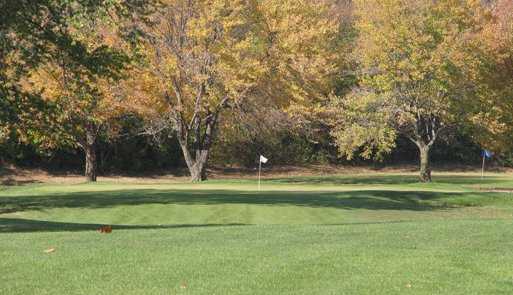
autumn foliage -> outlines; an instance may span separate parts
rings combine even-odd
[[[456,132],[470,137],[474,143],[501,153],[510,151],[513,143],[513,1],[444,0],[438,1],[406,0],[364,0],[346,1],[324,0],[191,0],[27,1],[0,3],[6,13],[0,29],[0,143],[11,136],[42,151],[68,147],[81,150],[85,159],[85,173],[89,181],[97,180],[97,142],[109,142],[120,136],[168,136],[177,142],[193,181],[206,180],[209,160],[217,144],[227,145],[236,142],[252,143],[284,133],[297,134],[316,144],[336,145],[341,157],[380,160],[393,151],[399,138],[407,138],[418,150],[421,181],[431,181],[430,155],[433,147]],[[121,121],[132,116],[143,123],[121,135]]]

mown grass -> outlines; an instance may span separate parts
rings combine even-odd
[[[513,292],[513,194],[485,191],[491,188],[513,188],[513,178],[506,175],[495,175],[482,180],[473,175],[441,175],[431,184],[418,184],[413,175],[389,175],[334,176],[267,179],[262,192],[255,191],[256,183],[251,180],[210,181],[204,184],[160,184],[108,183],[68,185],[37,184],[13,187],[0,187],[0,267],[2,271],[1,294],[509,294]],[[113,234],[101,234],[95,231],[103,224],[113,225]],[[49,254],[43,250],[54,247],[56,251]]]

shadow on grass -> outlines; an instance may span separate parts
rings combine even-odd
[[[90,224],[78,223],[56,222],[24,219],[12,218],[0,218],[0,233],[31,232],[53,232],[76,231],[95,231],[105,224]],[[160,229],[181,228],[213,227],[238,226],[243,226],[247,224],[228,223],[230,224],[190,224],[168,225],[112,225],[113,231],[120,230]]]
[[[451,207],[445,202],[453,197],[468,196],[469,192],[445,192],[411,191],[368,190],[336,192],[285,192],[281,191],[263,192],[235,191],[231,190],[168,190],[143,189],[139,190],[127,190],[88,192],[81,192],[65,194],[34,196],[0,197],[0,214],[59,208],[111,208],[119,206],[134,206],[151,204],[170,205],[212,205],[235,204],[275,206],[294,206],[335,208],[344,209],[395,210],[406,210],[421,211],[445,209]]]
[[[33,180],[17,180],[13,178],[8,178],[0,181],[0,185],[7,186],[18,186],[30,184],[35,184],[42,183],[41,181]]]
[[[292,191],[265,191],[261,192],[226,190],[182,190],[148,189],[133,189],[132,190],[94,191],[41,195],[29,195],[6,197],[0,197],[0,214],[67,208],[76,209],[94,209],[151,205],[239,205],[280,206],[296,206],[316,208],[330,208],[350,210],[358,209],[375,210],[391,210],[432,211],[449,209],[464,206],[478,206],[480,201],[496,194],[483,192],[446,192],[424,191],[376,190],[367,190],[332,192]],[[97,230],[102,224],[88,224],[42,221],[12,218],[0,218],[0,233],[13,232],[62,231],[78,231]],[[246,224],[186,224],[184,225],[113,225],[113,229],[150,229],[217,226],[233,226]],[[141,208],[141,214],[144,214],[144,208]]]
[[[317,185],[321,184],[340,185],[355,185],[388,184],[400,185],[409,184],[420,184],[418,176],[414,175],[388,175],[376,175],[368,176],[362,175],[340,176],[299,177],[287,178],[271,178],[266,180],[272,183],[297,184],[306,184]],[[483,179],[474,176],[456,175],[441,175],[433,177],[433,184],[469,185],[484,184],[492,184],[511,183],[513,180],[508,180],[503,178],[489,177]]]

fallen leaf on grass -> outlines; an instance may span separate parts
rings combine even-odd
[[[45,250],[44,249],[44,253],[50,253],[55,252],[56,249],[54,248],[50,248]]]
[[[98,229],[98,232],[102,233],[106,233],[107,234],[112,232],[112,226],[108,225],[107,226],[103,226]]]

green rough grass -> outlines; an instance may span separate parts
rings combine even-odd
[[[0,294],[511,294],[513,290],[513,194],[481,191],[477,188],[513,188],[513,178],[507,175],[494,175],[482,181],[477,176],[464,174],[439,175],[432,184],[418,184],[413,175],[379,175],[300,177],[265,180],[262,192],[255,192],[256,183],[250,180],[212,181],[202,184],[160,184],[108,183],[68,185],[35,184],[15,187],[0,187],[0,267],[2,271]],[[114,232],[106,236],[95,231],[102,224],[113,224]],[[50,247],[56,247],[54,254],[43,253]]]

